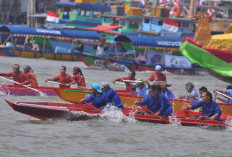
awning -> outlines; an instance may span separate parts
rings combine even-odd
[[[168,48],[172,48],[179,49],[181,43],[183,39],[182,37],[163,37],[145,36],[140,37],[134,36],[128,36],[120,35],[114,38],[115,42],[130,42],[135,46],[153,47]]]

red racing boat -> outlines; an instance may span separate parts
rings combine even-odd
[[[55,120],[61,119],[70,120],[85,120],[95,118],[99,118],[101,111],[88,104],[74,103],[76,104],[63,103],[41,102],[18,102],[14,103],[6,100],[6,101],[14,110],[19,112],[39,119],[46,120],[50,119]],[[190,117],[194,117],[200,113],[196,112],[174,111],[175,117],[157,117],[146,112],[142,108],[136,107],[138,108],[126,108],[122,111],[124,115],[135,119],[141,121],[151,122],[153,123],[172,124],[173,118],[177,120],[179,124],[187,126],[192,126],[205,125],[223,127],[228,126],[232,126],[225,123],[228,118],[232,116],[232,115],[228,114],[222,114],[219,121],[215,120],[204,120],[189,118]],[[139,113],[138,111],[142,111],[144,114]]]

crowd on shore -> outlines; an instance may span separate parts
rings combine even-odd
[[[162,68],[159,64],[155,68],[155,72],[146,80],[139,78],[135,78],[136,74],[135,71],[130,71],[127,77],[123,77],[115,79],[112,83],[122,82],[120,83],[125,83],[127,92],[134,93],[138,96],[144,98],[140,101],[135,102],[135,104],[144,106],[156,116],[168,116],[172,115],[173,110],[169,99],[175,99],[175,96],[171,89],[168,88],[172,85],[167,83],[166,75],[162,73]],[[178,96],[178,99],[183,99],[195,101],[195,102],[189,105],[183,106],[183,110],[190,109],[194,109],[202,107],[202,115],[207,117],[212,120],[218,120],[221,114],[221,110],[215,100],[213,100],[212,94],[208,91],[206,87],[201,87],[198,92],[194,87],[193,83],[189,82],[185,84],[185,88],[188,94]],[[120,98],[116,91],[110,87],[109,83],[103,83],[101,87],[99,83],[93,83],[92,88],[93,94],[86,98],[81,101],[84,103],[89,103],[91,102],[93,106],[101,110],[107,105],[111,104],[118,108],[123,109],[124,108]],[[86,86],[85,79],[81,69],[77,66],[73,68],[73,76],[66,73],[66,67],[61,65],[60,70],[60,74],[52,78],[46,79],[45,82],[51,81],[59,83],[60,88],[70,88],[71,85],[77,84],[77,87],[85,88]],[[13,71],[8,73],[0,73],[0,76],[6,77],[13,80],[17,85],[29,85],[32,87],[38,87],[38,83],[35,75],[31,67],[27,66],[23,67],[23,71],[20,71],[20,65],[14,64],[12,67]],[[221,92],[229,97],[216,97],[214,98],[227,103],[232,103],[232,99],[228,99],[232,96],[232,86],[228,86],[226,91],[215,89],[214,92]]]

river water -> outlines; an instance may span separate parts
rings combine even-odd
[[[168,125],[143,122],[139,122],[129,118],[123,117],[118,112],[118,119],[111,119],[106,116],[97,120],[79,121],[42,121],[14,111],[6,103],[4,99],[12,101],[33,101],[40,102],[44,101],[63,102],[57,97],[48,97],[42,96],[38,97],[28,96],[6,96],[2,95],[0,101],[0,157],[17,157],[28,156],[33,157],[48,156],[52,157],[97,156],[111,156],[115,157],[122,156],[145,156],[168,157],[206,157],[210,156],[219,157],[232,157],[232,128],[221,129],[208,127],[188,127],[175,124]],[[18,58],[0,57],[0,72],[7,72],[11,71],[11,64],[18,63],[22,67],[25,65],[31,65],[37,77],[38,81],[41,86],[57,86],[52,84],[48,84],[44,82],[45,79],[53,77],[59,73],[59,68],[62,64],[67,66],[67,72],[71,74],[73,66],[79,66],[82,70],[85,76],[88,88],[94,82],[110,82],[113,88],[118,89],[124,89],[124,85],[112,84],[113,79],[118,77],[127,76],[127,72],[120,72],[104,71],[91,69],[87,69],[83,63],[79,62],[54,61],[42,59],[32,59]],[[168,81],[174,89],[175,96],[185,93],[184,84],[189,81],[193,82],[197,89],[204,85],[211,91],[215,88],[225,89],[228,84],[217,79],[207,74],[200,76],[196,76],[178,75],[166,73]],[[148,78],[151,72],[139,72],[135,75],[144,79]],[[0,80],[0,83],[8,83],[4,80]]]

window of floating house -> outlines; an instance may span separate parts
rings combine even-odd
[[[80,16],[84,16],[88,17],[91,16],[91,10],[81,10],[80,12]]]
[[[148,23],[149,24],[150,23],[150,19],[149,18],[145,18],[144,21],[144,23]]]
[[[93,13],[93,17],[99,17],[100,19],[101,11],[96,11],[96,9]]]
[[[139,25],[139,23],[134,21],[130,21],[129,24],[129,28],[134,29],[138,29]]]

